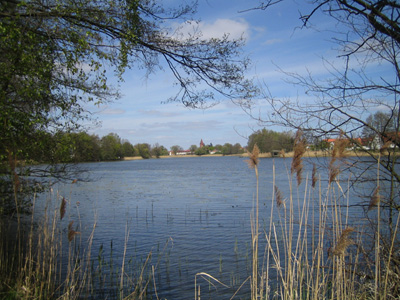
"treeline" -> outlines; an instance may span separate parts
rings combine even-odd
[[[204,155],[212,153],[217,154],[228,155],[241,154],[245,152],[245,149],[238,143],[237,143],[233,145],[229,143],[225,143],[224,145],[216,144],[218,145],[213,146],[213,144],[206,145],[202,147],[198,147],[195,145],[191,145],[190,149],[192,153],[201,156],[199,155]],[[172,147],[173,152],[174,151],[174,147]]]
[[[153,146],[146,143],[132,145],[129,141],[122,139],[115,133],[111,133],[101,138],[97,135],[84,132],[78,132],[74,133],[58,133],[54,135],[42,133],[41,140],[46,137],[46,143],[42,143],[36,145],[31,145],[30,157],[23,157],[23,159],[39,162],[61,162],[65,163],[80,162],[87,162],[106,161],[119,160],[125,157],[140,156],[144,158],[157,157],[164,155],[168,155],[168,150],[164,147],[157,144]]]
[[[29,144],[31,156],[22,158],[28,160],[33,160],[37,162],[62,162],[66,163],[79,162],[90,162],[119,160],[125,157],[133,157],[138,156],[146,159],[169,155],[169,150],[160,144],[151,145],[147,143],[140,143],[133,145],[128,141],[120,138],[117,134],[111,133],[101,138],[97,135],[84,132],[77,132],[73,133],[58,133],[54,135],[47,133],[41,133],[40,140],[46,139],[45,143]],[[211,144],[200,147],[193,145],[189,147],[191,154],[202,155],[213,153],[217,154],[228,155],[245,153],[247,150],[252,151],[254,144],[257,144],[261,152],[267,153],[273,150],[279,150],[292,151],[294,139],[293,134],[289,132],[275,132],[264,128],[255,132],[249,137],[247,149],[243,147],[238,143],[233,145],[229,143],[214,146]],[[185,149],[177,145],[171,146],[171,151],[175,154]]]
[[[251,152],[256,143],[261,153],[268,153],[274,150],[283,150],[288,152],[293,150],[294,140],[294,134],[291,132],[277,132],[270,130],[264,129],[255,132],[249,136],[248,143],[248,150]]]

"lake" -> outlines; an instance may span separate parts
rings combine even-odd
[[[215,283],[215,287],[204,279],[198,277],[197,281],[202,287],[202,297],[215,299],[230,298],[251,274],[251,232],[250,219],[256,195],[256,179],[254,171],[248,167],[244,157],[195,157],[124,161],[80,164],[81,168],[88,170],[91,181],[72,184],[58,184],[53,187],[51,197],[47,194],[38,199],[36,211],[43,209],[44,197],[53,199],[65,197],[69,204],[66,217],[63,221],[63,228],[67,228],[69,221],[73,220],[81,234],[77,238],[86,242],[96,222],[92,248],[94,264],[97,269],[101,264],[105,271],[111,258],[114,268],[121,268],[122,258],[126,244],[126,266],[130,268],[131,276],[136,278],[140,272],[148,254],[152,254],[149,264],[155,266],[154,278],[159,298],[174,299],[183,299],[194,298],[195,288],[195,275],[200,272],[206,272],[230,287],[228,288]],[[288,199],[290,187],[288,178],[290,170],[291,159],[278,158],[272,159],[260,159],[259,169],[260,195],[260,232],[266,229],[269,223],[274,183],[278,186],[284,197]],[[311,176],[312,162],[326,163],[326,158],[310,159],[304,168],[304,177]],[[249,298],[250,283],[246,282],[234,299]],[[103,297],[113,298],[108,293],[108,283],[103,283],[94,293]],[[306,186],[309,191],[311,183],[304,180],[298,192],[295,188],[293,193],[302,199]],[[326,188],[327,173],[320,170],[322,190]],[[156,299],[153,283],[149,287],[149,297]],[[260,254],[264,253],[265,241],[260,235]],[[342,174],[344,181],[343,186],[346,190],[348,175]],[[52,203],[55,210],[59,205],[59,200]],[[129,235],[127,242],[125,237],[128,229]],[[151,266],[145,271],[148,276]],[[275,165],[275,179],[272,173]],[[359,211],[351,214],[359,215]],[[296,186],[295,178],[292,185]],[[352,198],[355,203],[359,201]]]

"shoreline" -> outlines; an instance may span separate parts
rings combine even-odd
[[[233,154],[229,155],[217,154],[209,154],[198,156],[200,155],[176,155],[160,156],[159,159],[180,158],[188,158],[199,157],[197,158],[206,157],[226,157],[224,156],[231,157],[229,156],[238,157],[248,157],[249,155],[247,152],[242,154]],[[308,150],[304,153],[303,157],[330,157],[332,152],[330,150],[322,151],[314,151]],[[292,158],[295,152],[288,152],[283,154],[281,154],[274,156],[270,153],[260,153],[258,158]],[[354,157],[369,156],[369,154],[365,152],[357,151],[346,151],[345,156],[350,157]],[[133,157],[126,157],[122,159],[128,161],[135,160],[143,160],[143,158],[139,156],[135,156]],[[149,158],[152,159],[157,159],[155,158]]]

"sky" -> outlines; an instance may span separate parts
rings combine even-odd
[[[205,37],[219,37],[226,33],[233,37],[245,36],[246,41],[244,52],[253,62],[247,76],[254,79],[262,86],[267,88],[276,97],[290,98],[303,96],[296,86],[288,84],[282,71],[303,73],[308,71],[315,75],[320,75],[326,72],[322,59],[335,59],[337,52],[333,49],[335,45],[330,38],[333,21],[329,18],[317,15],[313,20],[317,29],[301,29],[300,12],[306,13],[312,10],[301,2],[288,0],[278,4],[266,10],[245,10],[257,5],[258,1],[230,0],[199,0],[195,17],[201,20],[198,25]],[[91,128],[89,132],[102,136],[113,132],[133,144],[146,143],[153,145],[157,143],[169,149],[176,144],[187,150],[191,145],[199,145],[201,139],[207,144],[239,143],[243,146],[247,145],[247,139],[254,131],[263,128],[266,124],[260,124],[240,107],[226,99],[221,98],[219,104],[207,109],[189,109],[178,103],[162,103],[174,94],[172,76],[167,70],[157,72],[146,78],[142,70],[133,68],[124,73],[124,82],[120,83],[119,88],[122,95],[121,99],[92,109],[95,117],[101,124]],[[268,113],[269,109],[261,99],[252,111],[263,109],[263,113]],[[169,0],[164,3],[179,3],[183,1]],[[284,129],[269,127],[267,128],[278,131]]]

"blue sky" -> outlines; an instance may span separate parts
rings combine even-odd
[[[283,73],[279,71],[279,67],[286,71],[303,73],[307,70],[316,76],[326,72],[321,58],[334,59],[338,53],[331,49],[336,45],[330,40],[330,30],[334,25],[331,19],[318,16],[313,20],[319,30],[309,29],[300,29],[299,11],[306,12],[311,11],[300,2],[285,1],[265,11],[254,11],[240,12],[257,4],[259,1],[227,0],[199,0],[198,13],[194,16],[202,21],[198,25],[205,37],[217,37],[227,32],[234,38],[242,35],[246,38],[245,53],[252,61],[252,67],[247,76],[256,78],[261,85],[267,84],[270,91],[274,96],[301,99],[303,96],[298,88],[285,82]],[[155,73],[145,78],[143,71],[134,68],[125,72],[124,81],[120,85],[121,99],[93,109],[94,115],[102,124],[89,131],[100,136],[113,132],[134,144],[139,143],[160,144],[168,149],[175,144],[187,149],[194,144],[198,145],[201,139],[207,144],[239,143],[243,146],[247,145],[247,137],[254,131],[262,127],[239,107],[228,100],[222,98],[218,105],[205,110],[189,109],[178,103],[161,104],[174,94],[172,76],[168,71]],[[269,108],[260,101],[253,111],[262,109],[263,113],[268,113]],[[168,2],[180,2],[177,0],[169,0]]]

